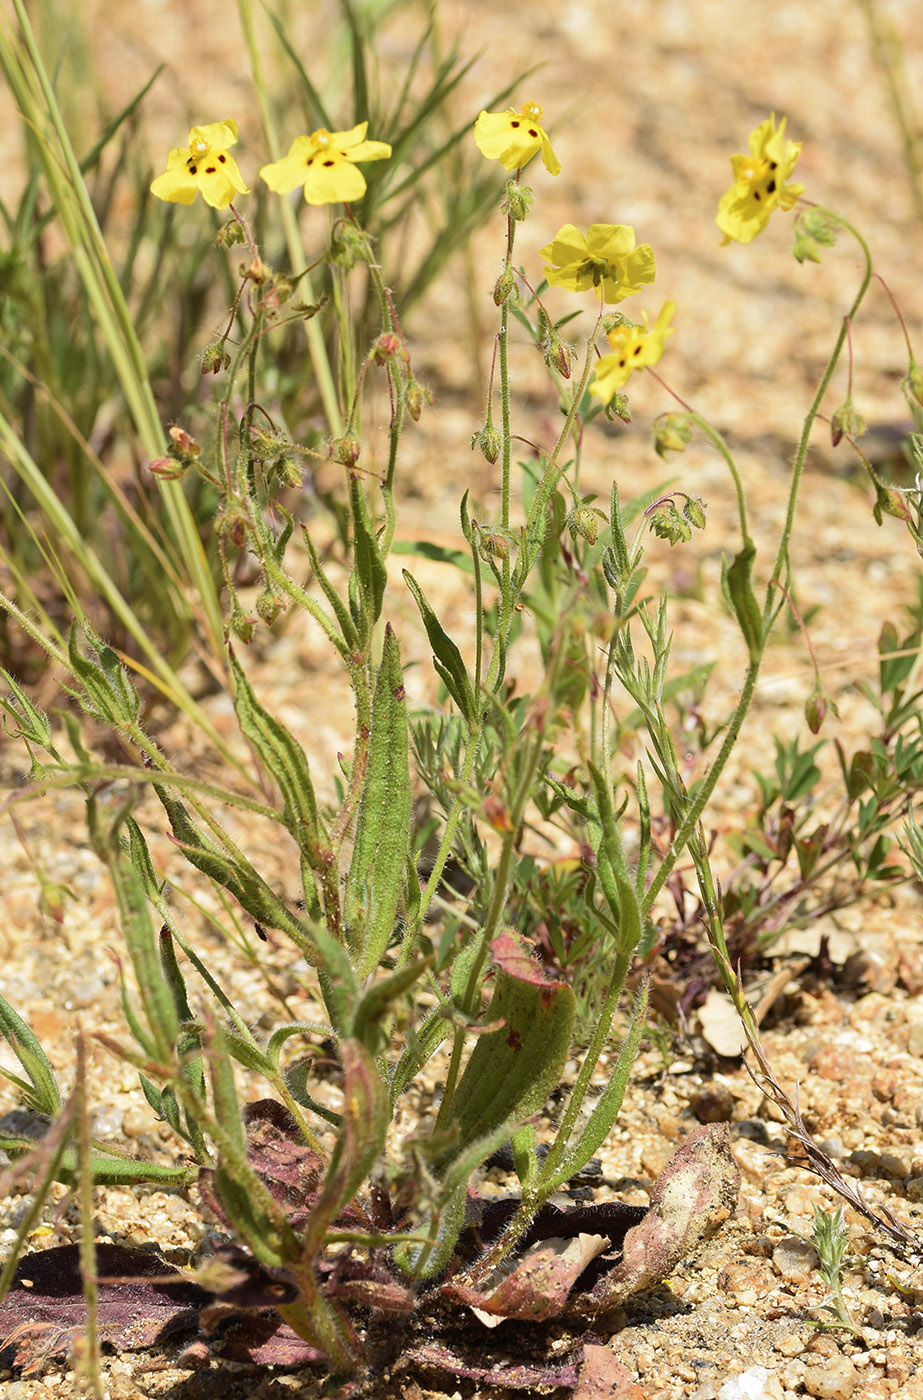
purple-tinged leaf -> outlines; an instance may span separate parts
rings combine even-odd
[[[650,1208],[642,1222],[626,1233],[621,1263],[602,1277],[589,1294],[572,1298],[572,1309],[577,1312],[599,1312],[616,1306],[635,1294],[662,1281],[700,1242],[714,1234],[735,1210],[740,1181],[739,1172],[731,1154],[727,1124],[721,1123],[696,1128],[663,1169],[654,1186]]]
[[[556,1366],[544,1366],[530,1363],[510,1364],[477,1364],[454,1353],[449,1347],[434,1343],[429,1343],[405,1353],[399,1365],[401,1369],[413,1368],[415,1372],[419,1369],[454,1378],[466,1378],[511,1390],[533,1391],[538,1387],[559,1387],[571,1389],[576,1385],[579,1373],[577,1363],[571,1362]]]
[[[98,1275],[98,1310],[100,1339],[120,1351],[139,1350],[158,1345],[175,1332],[196,1328],[200,1311],[210,1300],[210,1296],[156,1254],[110,1244],[98,1244],[96,1250]],[[0,1344],[16,1347],[13,1364],[28,1371],[40,1365],[46,1358],[66,1354],[87,1322],[78,1245],[66,1245],[32,1253],[19,1262],[11,1289],[0,1307]]]
[[[477,1316],[488,1327],[496,1326],[503,1318],[540,1322],[559,1316],[576,1281],[591,1261],[610,1246],[606,1236],[579,1234],[568,1238],[547,1239],[530,1247],[510,1271],[487,1291],[470,1288],[452,1281],[443,1286],[441,1296],[470,1305]]]

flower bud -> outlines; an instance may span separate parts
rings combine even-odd
[[[664,505],[651,519],[651,531],[660,538],[667,540],[671,546],[688,542],[692,535],[692,526],[677,509],[675,503],[671,500]]]
[[[907,373],[901,382],[902,391],[910,404],[923,405],[923,371],[915,360],[911,360]]]
[[[203,376],[210,373],[216,374],[229,367],[231,360],[230,354],[225,350],[223,341],[215,340],[205,347],[201,359],[201,372]]]
[[[252,639],[254,630],[254,618],[245,613],[241,608],[235,596],[234,604],[229,621],[229,629],[234,636],[245,644],[249,644]]]
[[[359,261],[366,261],[371,255],[371,245],[368,235],[349,220],[340,219],[335,223],[331,236],[328,252],[330,262],[348,271]]]
[[[233,219],[219,229],[216,238],[216,246],[228,248],[246,243],[246,235],[242,225],[239,220]]]
[[[591,545],[595,544],[598,535],[600,520],[605,521],[605,515],[597,508],[581,504],[570,513],[567,524],[572,537],[575,541],[578,535]]]
[[[330,459],[344,466],[351,467],[355,466],[359,459],[361,452],[361,442],[353,436],[346,435],[332,440],[329,447],[329,453]]]
[[[507,183],[507,194],[503,209],[514,221],[523,221],[528,215],[534,202],[534,194],[531,188],[520,184],[513,179]]]
[[[657,419],[654,425],[655,452],[664,459],[668,452],[683,452],[691,440],[693,427],[688,415],[680,413],[666,413]]]
[[[515,287],[515,276],[512,268],[508,265],[497,280],[493,293],[493,299],[496,306],[501,306],[509,297]]]
[[[820,731],[827,713],[828,707],[827,698],[819,686],[815,687],[805,704],[805,717],[811,733],[815,735]]]
[[[835,410],[831,418],[831,440],[834,447],[838,445],[844,435],[850,438],[856,438],[862,436],[865,432],[867,427],[866,420],[853,406],[850,400]]]
[[[399,359],[407,363],[409,359],[407,352],[399,336],[393,330],[380,334],[369,353],[370,362],[383,366],[395,359]]]
[[[605,407],[604,413],[607,420],[612,421],[616,418],[627,424],[631,422],[631,417],[628,396],[617,390]]]
[[[259,595],[255,605],[257,614],[267,626],[271,626],[284,608],[284,602],[272,588],[268,587]]]
[[[169,427],[168,434],[172,440],[171,455],[175,453],[177,459],[184,462],[188,460],[189,464],[201,455],[201,447],[195,439],[179,425],[174,424]]]
[[[252,281],[255,285],[261,286],[272,278],[272,269],[260,258],[255,255],[249,264],[240,264],[239,273],[242,279]]]
[[[706,524],[705,503],[698,497],[687,497],[683,510],[683,515],[695,529],[704,529]]]
[[[420,385],[412,375],[406,385],[405,396],[407,409],[414,422],[419,422],[424,406],[431,406],[433,402],[433,396],[430,390]]]
[[[565,379],[569,379],[571,375],[573,353],[571,347],[552,330],[549,335],[543,351],[545,362],[551,369],[555,370]]]
[[[494,464],[498,459],[502,445],[501,434],[489,418],[486,425],[478,432],[474,434],[471,440],[471,449],[479,448],[485,458],[490,464]]]

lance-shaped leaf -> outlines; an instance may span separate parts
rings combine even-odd
[[[458,1085],[449,1120],[457,1126],[459,1144],[466,1145],[491,1133],[496,1127],[511,1120],[520,1124],[540,1108],[559,1079],[570,1049],[576,1005],[573,990],[563,982],[546,981],[541,968],[517,934],[507,930],[492,941],[491,950],[497,969],[496,988],[486,1017],[491,1021],[502,1021],[502,1027],[479,1037]]]
[[[751,662],[757,661],[761,654],[763,639],[763,625],[761,612],[752,587],[751,578],[756,549],[752,540],[747,537],[739,553],[735,556],[733,562],[724,568],[723,586],[742,631]]]
[[[379,1077],[372,1057],[358,1041],[348,1040],[341,1045],[340,1052],[344,1075],[342,1123],[325,1173],[323,1188],[310,1217],[303,1241],[303,1257],[309,1260],[321,1252],[327,1227],[351,1200],[381,1158],[390,1118],[388,1089]]]
[[[361,488],[359,474],[354,472],[350,477],[350,501],[352,513],[355,568],[350,580],[350,602],[353,619],[363,643],[380,616],[382,602],[387,582],[387,573]]]
[[[28,1082],[7,1070],[0,1071],[4,1078],[15,1084],[30,1108],[54,1118],[61,1109],[61,1097],[52,1067],[40,1043],[29,1026],[0,994],[0,1029],[14,1052],[28,1077]]]
[[[638,993],[631,1015],[628,1031],[606,1085],[576,1141],[569,1145],[553,1170],[547,1174],[539,1167],[538,1178],[543,1196],[570,1179],[586,1165],[608,1136],[620,1111],[645,1025],[648,996],[648,981],[645,979]]]
[[[231,647],[229,656],[235,710],[243,733],[253,745],[265,767],[276,781],[283,799],[283,821],[313,870],[325,868],[329,861],[327,839],[320,820],[307,758],[301,746],[283,723],[261,706]]]
[[[359,979],[366,977],[377,967],[393,933],[410,839],[411,796],[406,702],[398,643],[390,623],[385,632],[382,658],[374,694],[366,773],[363,781],[346,904],[346,921]]]
[[[419,585],[410,573],[404,569],[403,576],[418,606],[433,654],[433,665],[459,710],[469,724],[475,721],[477,713],[476,703],[465,665],[457,645],[449,638]]]
[[[249,862],[237,858],[205,838],[193,822],[185,805],[170,794],[165,785],[154,783],[155,790],[167,813],[175,841],[189,862],[224,888],[236,898],[244,910],[258,923],[285,931],[312,965],[317,962],[317,952],[310,942],[308,931]]]

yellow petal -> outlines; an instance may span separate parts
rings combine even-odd
[[[361,171],[349,162],[328,156],[311,158],[304,180],[305,200],[312,205],[354,201],[360,199],[365,193],[367,186]]]

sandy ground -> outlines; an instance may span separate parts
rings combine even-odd
[[[458,94],[456,115],[475,114],[494,87],[535,62],[544,64],[516,96],[541,100],[563,169],[557,180],[530,168],[537,204],[520,241],[522,261],[539,275],[538,251],[562,223],[629,222],[657,250],[657,292],[643,301],[653,313],[667,295],[678,302],[677,329],[662,367],[666,380],[729,436],[754,504],[753,535],[768,551],[778,533],[800,421],[860,274],[856,249],[846,240],[819,267],[794,263],[785,215],[751,247],[719,248],[713,209],[749,131],[773,109],[805,145],[798,173],[810,196],[859,225],[919,347],[923,323],[921,232],[885,87],[857,4],[680,0],[503,7],[477,2],[437,5],[442,31],[484,54]],[[702,1092],[721,1086],[744,1180],[738,1217],[663,1289],[627,1309],[608,1343],[637,1380],[636,1399],[828,1396],[917,1397],[918,1277],[849,1213],[855,1261],[846,1288],[865,1337],[816,1332],[808,1318],[823,1289],[792,1241],[831,1193],[781,1158],[786,1136],[740,1067],[694,1036],[661,1074],[658,1053],[646,1050],[629,1103],[603,1154],[606,1193],[643,1203],[655,1174],[702,1113]],[[842,951],[875,955],[858,978],[789,983],[765,1040],[779,1077],[799,1092],[810,1128],[853,1176],[923,1234],[923,1128],[920,1113],[923,953],[918,896],[910,888],[884,906],[850,911],[814,930],[843,937]],[[119,989],[106,947],[119,942],[111,895],[83,836],[79,804],[62,794],[18,809],[32,858],[71,890],[61,926],[39,916],[37,879],[9,823],[0,824],[2,990],[42,1036],[66,1085],[75,1026],[116,1027]],[[896,521],[873,524],[869,488],[853,473],[847,445],[832,450],[819,428],[792,550],[803,606],[821,605],[811,635],[850,743],[873,732],[873,716],[856,685],[874,674],[877,633],[915,594],[920,562]],[[161,58],[169,63],[144,123],[154,165],[194,121],[236,115],[242,130],[258,126],[235,14],[224,4],[143,0],[127,9],[103,1],[81,7],[70,52],[102,71],[113,104],[127,100]],[[483,410],[470,382],[470,315],[460,267],[407,325],[418,370],[434,391],[437,405],[407,442],[401,531],[456,542],[458,490],[466,484],[489,509],[494,483],[467,447]],[[653,379],[630,385],[634,424],[587,443],[585,486],[606,496],[613,476],[631,494],[672,475],[709,502],[710,524],[690,566],[701,570],[703,596],[676,605],[676,664],[704,656],[720,663],[708,702],[713,715],[728,708],[744,671],[741,647],[717,597],[720,552],[735,540],[731,486],[716,454],[698,445],[666,469],[651,452],[648,425],[669,401]],[[720,831],[741,822],[756,798],[749,770],[771,753],[770,733],[796,733],[811,677],[799,639],[773,648],[738,761],[721,787],[710,821]],[[260,662],[286,719],[315,754],[342,745],[347,711],[312,633],[291,627]],[[905,366],[902,338],[886,295],[874,289],[855,335],[857,404],[873,423],[902,423],[907,413],[897,385]],[[104,1237],[128,1244],[156,1240],[179,1263],[193,1253],[206,1228],[181,1198],[149,1189],[100,1193],[97,1214]],[[90,1058],[96,1130],[141,1152],[177,1150],[153,1128],[132,1074],[99,1051]],[[229,1377],[146,1371],[129,1356],[109,1363],[110,1395],[166,1394],[177,1399],[232,1393]],[[515,350],[527,429],[549,439],[555,422],[538,362]],[[923,37],[914,3],[881,5],[901,39],[910,91],[923,87]],[[481,328],[491,330],[489,293],[502,252],[500,220],[476,237],[471,257],[484,295]],[[399,74],[422,22],[421,6],[397,18],[380,53],[385,82]],[[247,1019],[269,1025],[274,1015],[261,974],[239,958],[234,991]],[[73,1374],[53,1366],[36,1380],[0,1375],[7,1400],[75,1392]],[[321,4],[292,8],[291,25],[306,60],[317,52],[330,12]],[[283,1379],[235,1377],[237,1395],[321,1394],[309,1374]],[[370,1394],[419,1400],[433,1377],[379,1375]],[[18,179],[12,121],[2,122],[5,191]],[[25,765],[13,744],[2,751],[3,781],[21,782]],[[451,584],[435,564],[417,572],[452,608]],[[395,581],[388,607],[411,637],[411,607]],[[495,1394],[470,1382],[445,1382],[437,1394]],[[229,949],[203,930],[201,946],[226,966]],[[676,567],[665,550],[653,550],[655,578]],[[254,139],[240,147],[251,169],[266,157]],[[269,954],[278,978],[292,977],[283,951]],[[23,1203],[5,1201],[7,1241]],[[59,1223],[64,1240],[74,1236],[73,1211]],[[842,371],[828,403],[835,408],[846,384]]]

